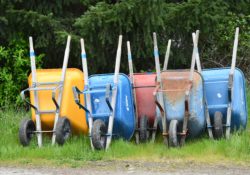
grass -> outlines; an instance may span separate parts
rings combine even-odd
[[[10,111],[0,111],[0,131],[1,135],[0,140],[0,163],[5,164],[52,165],[77,167],[83,165],[86,161],[107,160],[148,160],[153,161],[176,160],[190,160],[200,162],[234,162],[242,164],[250,164],[250,139],[249,122],[248,125],[247,130],[240,133],[234,133],[229,140],[224,139],[218,140],[209,140],[205,133],[203,137],[192,140],[188,140],[185,146],[181,148],[176,148],[168,149],[162,142],[161,138],[159,137],[156,143],[150,143],[137,145],[133,142],[126,142],[121,140],[117,140],[112,143],[110,148],[107,152],[103,151],[93,151],[91,150],[88,138],[83,136],[73,137],[63,146],[51,146],[49,137],[45,138],[43,148],[38,148],[36,144],[36,139],[33,139],[29,147],[23,147],[19,144],[18,137],[18,126],[20,121],[24,116],[28,117],[29,113],[21,111],[8,110]],[[248,101],[250,98],[250,91],[248,91]],[[248,102],[248,109],[250,109],[250,105]]]

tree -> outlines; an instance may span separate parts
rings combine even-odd
[[[79,40],[82,36],[85,40],[87,55],[89,63],[90,74],[97,73],[105,73],[114,71],[115,56],[117,46],[118,34],[124,34],[122,57],[121,72],[128,72],[126,48],[126,41],[130,39],[134,61],[135,71],[150,71],[154,70],[153,48],[152,37],[153,32],[157,32],[161,62],[162,64],[168,39],[172,39],[172,41],[169,69],[189,68],[191,59],[192,49],[192,40],[191,33],[198,29],[200,30],[199,47],[203,68],[230,66],[235,28],[240,26],[240,33],[237,66],[241,68],[249,78],[250,74],[247,65],[250,65],[250,17],[249,13],[250,9],[250,0],[229,1],[219,0],[210,1],[204,0],[170,0],[166,1],[160,0],[156,1],[136,0],[87,0],[29,1],[20,0],[16,1],[0,1],[0,44],[4,50],[11,49],[10,43],[17,43],[11,46],[17,48],[21,45],[14,41],[24,40],[22,48],[28,52],[28,36],[33,36],[34,40],[35,50],[37,54],[46,54],[44,55],[42,68],[53,68],[62,66],[64,52],[67,34],[72,35],[72,40],[69,67],[76,67],[81,68],[80,49]],[[1,72],[3,71],[4,67],[8,67],[7,60],[12,58],[10,53],[6,58],[0,54]],[[22,68],[24,73],[28,74],[30,70],[29,66]],[[22,57],[27,57],[24,53]],[[26,82],[27,78],[23,77]]]

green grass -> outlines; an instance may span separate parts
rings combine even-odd
[[[107,152],[103,151],[93,151],[91,150],[88,138],[83,136],[73,137],[63,146],[51,146],[50,141],[50,137],[45,137],[43,148],[38,148],[36,144],[36,139],[33,139],[29,147],[23,147],[19,144],[18,137],[18,126],[22,117],[30,117],[28,112],[10,110],[8,111],[0,111],[0,131],[1,135],[0,140],[0,163],[9,164],[22,164],[41,165],[39,164],[77,167],[83,165],[86,161],[105,160],[133,160],[148,160],[153,161],[176,160],[189,160],[201,162],[222,162],[250,163],[250,139],[249,122],[246,131],[233,134],[229,140],[224,139],[218,140],[209,140],[206,134],[200,138],[192,140],[188,140],[185,146],[181,148],[176,148],[168,149],[162,142],[161,137],[159,137],[156,143],[150,143],[137,145],[133,142],[127,142],[120,140],[113,141],[110,148]],[[248,91],[248,99],[250,99],[250,94]],[[250,106],[248,102],[248,110]]]

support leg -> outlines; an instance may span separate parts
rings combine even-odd
[[[34,115],[36,116],[36,131],[38,131],[37,134],[38,146],[41,147],[42,147],[42,135],[41,130],[42,132],[41,123],[41,119],[39,114]]]
[[[113,111],[109,117],[108,130],[107,134],[106,147],[106,151],[109,147],[112,139],[113,129],[114,117],[116,108],[116,104],[117,90],[118,87],[115,87],[112,91],[112,98],[111,105],[113,110],[111,111]]]
[[[152,142],[154,143],[156,135],[157,129],[158,119],[157,115],[154,120],[153,128],[152,133]]]
[[[207,102],[205,102],[205,111],[207,126],[208,134],[210,139],[213,139],[213,135],[211,122],[209,113],[208,109]]]
[[[231,123],[232,107],[232,96],[233,88],[234,74],[231,74],[230,72],[229,76],[228,89],[228,104],[227,111],[226,126],[226,138],[229,139],[230,135]]]
[[[109,118],[108,130],[108,134],[106,142],[106,151],[108,149],[112,139],[113,124],[114,120],[114,115],[112,114]]]
[[[189,95],[186,95],[185,98],[185,115],[183,121],[183,127],[181,135],[180,146],[184,146],[186,137],[187,135],[187,129],[188,121],[190,116],[189,105]]]
[[[167,120],[167,116],[166,112],[162,109],[161,111],[162,115],[161,113],[162,119],[162,123],[163,131],[162,136],[163,134],[163,140],[165,145],[168,146],[168,129]],[[164,101],[162,92],[160,92],[159,101],[161,106],[164,106]]]
[[[94,147],[92,141],[92,136],[91,138],[92,134],[92,130],[93,122],[93,118],[90,116],[89,115],[88,122],[89,126],[89,130],[90,142],[92,150],[94,150]]]
[[[59,111],[57,111],[55,115],[54,123],[53,130],[52,141],[52,145],[56,144],[55,143],[56,137],[56,133],[55,133],[57,122],[59,118]]]
[[[139,121],[138,117],[136,117],[136,129],[135,134],[136,144],[139,144],[139,123],[138,125]]]
[[[228,105],[227,111],[227,115],[226,128],[226,139],[229,139],[230,137],[231,122],[231,115],[232,111],[231,104],[230,102]]]

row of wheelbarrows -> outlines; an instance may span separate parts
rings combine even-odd
[[[145,142],[150,139],[155,140],[157,130],[161,130],[165,144],[174,147],[184,145],[186,137],[198,137],[206,128],[210,138],[220,138],[224,136],[229,139],[230,132],[246,128],[247,119],[246,96],[245,80],[244,75],[239,69],[235,68],[239,29],[240,28],[236,28],[231,67],[215,69],[201,69],[198,47],[198,43],[199,31],[192,33],[193,47],[191,66],[190,70],[167,70],[170,50],[171,40],[169,40],[164,63],[163,70],[160,67],[156,35],[157,34],[153,33],[154,52],[156,72],[138,73],[133,73],[132,57],[129,40],[127,43],[127,52],[129,67],[129,76],[119,73],[121,54],[122,40],[122,36],[119,37],[115,68],[114,74],[106,74],[88,75],[87,59],[83,39],[80,40],[81,46],[81,55],[84,74],[79,69],[67,69],[71,37],[68,36],[63,65],[62,69],[44,69],[36,70],[35,61],[35,57],[32,38],[29,38],[30,46],[31,74],[29,77],[29,88],[21,92],[22,98],[29,104],[32,109],[32,119],[24,119],[20,125],[19,134],[19,138],[22,145],[27,146],[35,133],[37,135],[38,143],[38,147],[42,146],[42,133],[52,133],[52,144],[57,143],[62,145],[69,136],[71,132],[89,134],[92,149],[108,149],[111,142],[112,138],[122,138],[126,140],[130,140],[134,134],[136,143]],[[30,100],[25,99],[25,92],[30,92]],[[195,63],[197,66],[197,71],[195,71]]]

